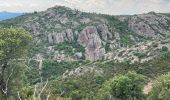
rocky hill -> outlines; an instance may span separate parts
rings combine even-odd
[[[97,98],[104,93],[108,93],[108,86],[113,83],[106,84],[113,78],[122,75],[126,75],[129,71],[133,73],[130,77],[138,80],[135,73],[144,75],[147,82],[150,85],[155,78],[170,71],[170,61],[169,63],[170,55],[170,14],[167,14],[151,12],[145,14],[133,15],[120,15],[115,16],[83,12],[60,6],[56,6],[46,10],[46,11],[30,13],[11,19],[0,21],[0,28],[8,28],[12,27],[25,29],[32,35],[33,39],[28,59],[24,60],[28,67],[21,70],[25,70],[24,84],[26,80],[27,85],[21,92],[28,98],[32,98],[37,87],[38,91],[45,84],[46,88],[42,94],[42,97],[50,97],[50,100],[105,100],[102,98]],[[104,98],[109,100],[111,95],[107,95],[109,98]],[[106,90],[101,88],[106,85]],[[144,92],[148,85],[144,86]],[[145,96],[141,99],[146,100]],[[123,83],[127,83],[126,81],[122,81]],[[17,95],[15,92],[17,98],[19,91]],[[137,84],[139,83],[131,82]]]
[[[45,11],[41,12],[36,12],[24,15],[13,19],[0,22],[0,27],[19,27],[23,28],[31,33],[34,38],[34,47],[32,48],[30,57],[37,59],[41,58],[42,59],[51,59],[59,61],[67,61],[88,60],[92,61],[103,60],[108,60],[115,59],[119,61],[123,61],[126,59],[134,61],[139,61],[139,57],[135,55],[140,52],[144,55],[148,55],[148,57],[153,58],[149,56],[151,54],[155,56],[154,53],[159,51],[151,52],[154,51],[151,47],[152,44],[151,41],[154,42],[153,44],[161,45],[161,41],[166,41],[166,47],[168,44],[169,40],[167,40],[170,34],[170,18],[168,14],[163,14],[151,12],[146,14],[119,16],[104,15],[100,14],[80,12],[80,11],[60,6],[56,6]],[[146,54],[143,54],[143,50],[147,50]],[[121,57],[126,55],[125,59]],[[123,51],[127,53],[125,55]]]

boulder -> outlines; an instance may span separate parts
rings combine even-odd
[[[82,52],[77,52],[73,55],[79,59],[83,57],[83,56]]]

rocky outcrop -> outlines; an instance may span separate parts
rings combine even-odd
[[[53,36],[54,35],[50,34],[48,36],[48,41],[50,44],[53,43]]]
[[[76,68],[70,71],[68,70],[64,73],[63,74],[63,78],[72,77],[78,77],[82,76],[86,74],[92,73],[96,76],[101,76],[102,75],[104,71],[102,69],[92,66],[83,66]]]
[[[65,34],[66,33],[52,33],[54,34],[50,34],[49,33],[48,38],[49,43],[56,43],[56,44],[64,42]]]
[[[129,25],[128,25],[131,30],[139,35],[152,38],[158,38],[158,39],[163,37],[168,36],[170,35],[170,30],[169,32],[170,25],[169,27],[168,22],[170,19],[170,18],[169,18],[166,16],[161,14],[157,14],[153,12],[147,14],[143,14],[132,16],[131,16],[128,22]]]
[[[77,59],[81,59],[83,56],[82,52],[76,52],[74,55]]]
[[[98,25],[97,30],[98,28],[98,30],[101,35],[102,39],[106,41],[108,38],[112,38],[113,37],[111,32],[109,32],[108,27],[104,24],[102,25]]]
[[[129,26],[128,27],[134,32],[141,36],[147,37],[151,37],[156,38],[156,34],[154,30],[147,24],[142,20],[137,17],[139,16],[134,16],[130,18],[129,22]]]
[[[67,61],[73,61],[74,59],[70,56],[65,54],[64,51],[55,51],[53,55],[53,60],[58,61],[56,62]]]
[[[81,44],[85,49],[85,56],[87,60],[94,61],[101,59],[104,55],[105,54],[105,50],[106,49],[102,48],[102,40],[105,41],[113,37],[111,32],[109,32],[108,27],[104,24],[100,24],[102,25],[98,25],[97,28],[94,26],[88,26],[83,30],[79,33],[75,32],[76,35],[78,35],[78,40],[79,44]],[[74,35],[71,29],[68,29],[63,32],[61,33],[56,33],[50,34],[48,35],[48,39],[49,43],[57,43],[55,44],[61,43],[65,41],[73,41],[74,39]]]
[[[93,26],[88,26],[83,30],[79,33],[78,34],[76,33],[78,36],[78,40],[77,40],[79,43],[80,44],[85,48],[85,56],[87,60],[94,61],[101,59],[104,55],[105,54],[105,50],[106,49],[102,48],[102,39],[105,40],[109,39],[107,38],[112,38],[112,34],[108,31],[108,29],[106,25],[99,25],[97,28]],[[48,35],[48,41],[49,43],[53,43],[57,44],[61,43],[65,41],[73,41],[74,39],[74,35],[71,29],[67,29],[67,30],[61,33],[53,33]],[[101,39],[99,35],[99,31],[101,35],[102,33],[102,37],[105,37]]]
[[[68,29],[65,31],[66,37],[69,41],[73,41],[74,39],[74,35],[72,31],[72,29]]]
[[[102,40],[101,40],[96,28],[97,27],[91,26],[86,27],[81,33],[80,33],[78,37],[78,41],[81,45],[85,47],[85,55],[87,60],[95,61],[99,59],[104,55],[105,51],[102,47]]]
[[[80,22],[83,24],[87,24],[92,21],[88,18],[83,18],[79,20],[81,21]]]
[[[64,42],[65,40],[68,41],[73,41],[74,39],[74,35],[71,29],[67,29],[67,30],[61,33],[53,33],[48,35],[48,42],[51,43],[56,43],[56,44]]]
[[[116,32],[115,31],[114,36],[116,40],[120,40],[120,36],[118,32]]]

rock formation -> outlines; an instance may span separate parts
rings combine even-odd
[[[67,41],[73,41],[74,40],[74,36],[72,30],[71,29],[67,29],[67,30],[61,33],[56,33],[48,34],[48,41],[49,43],[53,43],[57,44],[62,43],[66,40]]]
[[[142,36],[147,37],[154,38],[158,38],[158,39],[163,37],[165,36],[169,36],[170,34],[170,32],[168,28],[166,27],[170,27],[168,25],[168,20],[169,22],[170,18],[164,15],[158,14],[151,12],[152,13],[144,14],[137,15],[130,17],[130,18],[128,22],[129,24],[129,28],[136,33]]]
[[[104,54],[105,50],[103,50],[102,45],[102,40],[101,40],[96,28],[97,27],[89,26],[87,27],[80,33],[78,37],[78,41],[81,45],[85,47],[85,53],[86,59],[93,61],[95,61],[101,58]]]
[[[102,25],[98,25],[98,27],[97,28],[101,35],[101,38],[106,41],[107,40],[109,39],[107,38],[112,38],[113,37],[111,32],[109,32],[107,25],[103,24]]]

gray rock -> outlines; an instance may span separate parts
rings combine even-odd
[[[53,37],[54,43],[58,43],[56,44],[64,42],[65,34],[66,33],[57,33],[53,34]]]
[[[48,41],[49,43],[53,43],[53,35],[52,34],[48,34]]]
[[[71,29],[68,29],[64,32],[60,33],[56,33],[48,34],[48,42],[50,43],[54,43],[59,44],[57,43],[62,43],[66,40],[69,41],[73,41],[74,39],[74,35]]]
[[[131,19],[129,21],[129,26],[128,27],[133,31],[139,35],[147,37],[154,37],[155,38],[156,37],[156,33],[155,32],[151,27],[136,16],[135,16],[131,17]]]
[[[83,18],[79,20],[81,21],[80,22],[84,24],[87,24],[92,21],[88,18]]]
[[[120,36],[118,32],[116,32],[115,31],[114,36],[116,40],[120,40]]]
[[[168,20],[170,20],[170,18],[166,16],[161,14],[157,14],[152,12],[153,13],[143,14],[142,14],[134,16],[131,17],[128,22],[130,24],[128,25],[130,29],[139,35],[146,37],[150,37],[152,38],[159,39],[165,36],[170,36],[170,31],[167,29],[168,25]]]
[[[80,59],[80,57],[81,59],[83,55],[82,52],[79,52],[75,53],[74,57],[75,56]]]
[[[68,29],[65,31],[66,35],[66,36],[69,41],[73,41],[74,39],[74,35],[72,31],[72,29]]]
[[[89,41],[89,37],[91,37],[89,35],[93,33],[97,34],[95,33],[97,33],[97,29],[95,27],[89,26],[85,28],[78,36],[78,40],[79,44],[80,44],[85,47],[86,47]]]
[[[108,27],[104,24],[102,25],[98,25],[98,27],[97,28],[100,33],[101,33],[102,39],[106,41],[108,38],[112,38],[113,37],[111,32],[109,32]]]
[[[81,45],[85,47],[85,55],[87,60],[95,61],[99,59],[103,56],[105,55],[103,54],[102,54],[100,49],[102,45],[102,42],[98,34],[96,27],[92,26],[88,26],[79,34],[78,39],[78,41]]]
[[[53,47],[52,46],[48,46],[50,47],[47,47],[47,54],[50,54],[55,51]]]
[[[66,14],[64,17],[64,14],[61,18],[60,16],[60,23],[65,24],[69,22],[69,20],[66,16]]]

